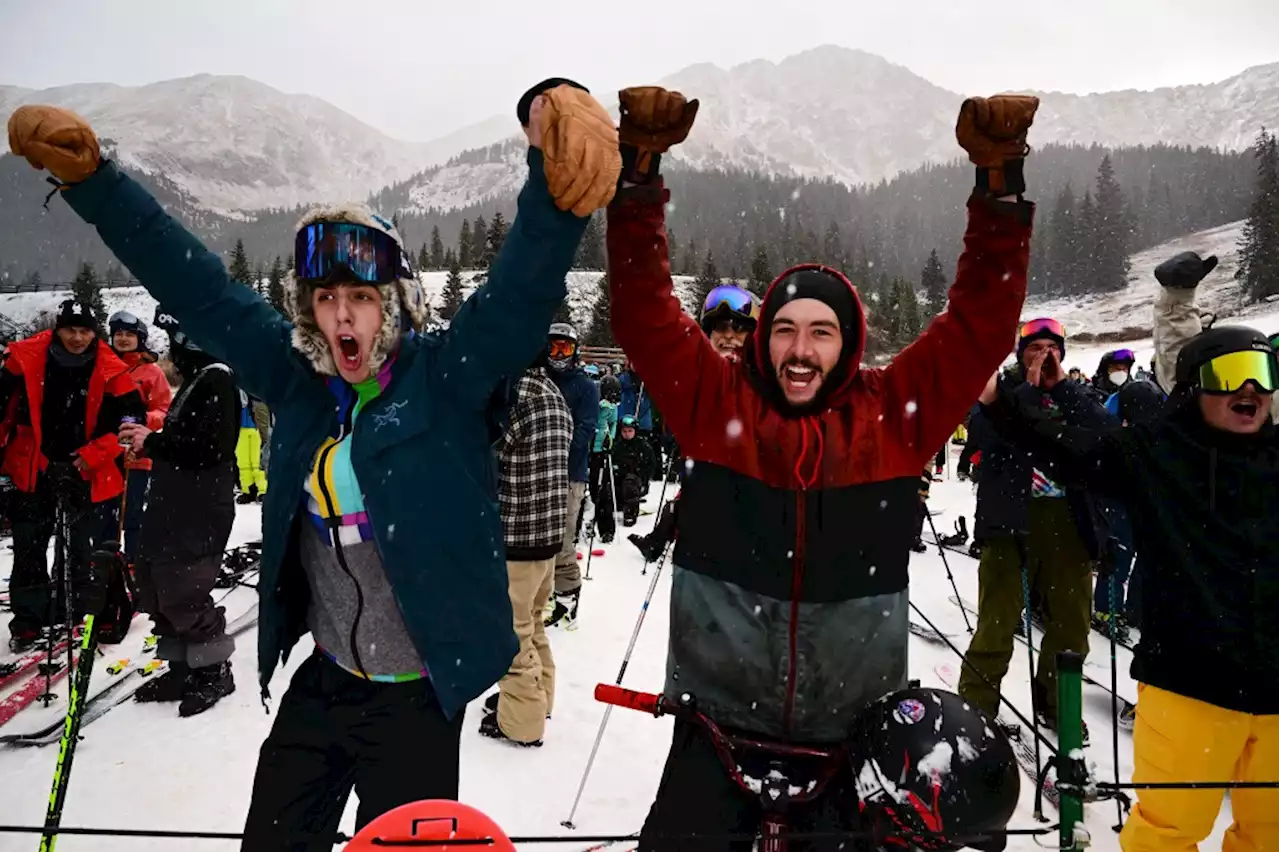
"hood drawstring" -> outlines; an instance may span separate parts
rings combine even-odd
[[[1211,512],[1216,511],[1216,478],[1217,456],[1217,448],[1211,445],[1209,460],[1209,507]]]
[[[800,419],[802,431],[802,445],[793,473],[802,489],[807,489],[816,485],[820,477],[824,451],[824,436],[817,417],[810,415]],[[808,428],[812,424],[816,437],[816,453],[814,465],[810,476],[806,478],[802,471],[803,464],[809,445]]]

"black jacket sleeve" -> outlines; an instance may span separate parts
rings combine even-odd
[[[135,387],[128,392],[121,395],[105,394],[100,407],[91,440],[95,440],[100,437],[118,432],[124,417],[134,417],[137,422],[145,424],[147,409],[139,390]]]
[[[229,371],[216,366],[202,371],[193,381],[193,385],[186,394],[181,393],[171,408],[162,430],[148,435],[142,451],[149,457],[166,462],[178,469],[193,470],[207,469],[233,460],[238,436],[238,391]]]

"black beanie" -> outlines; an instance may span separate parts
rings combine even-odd
[[[836,315],[846,348],[851,342],[855,343],[858,310],[853,292],[848,283],[832,271],[819,267],[802,267],[782,275],[770,289],[762,306],[760,327],[767,331],[779,310],[787,303],[801,299],[815,299],[831,307]]]
[[[65,300],[59,304],[55,324],[55,329],[75,327],[88,328],[97,332],[98,324],[96,316],[91,305],[73,298]]]
[[[534,99],[545,92],[561,85],[568,85],[589,93],[590,89],[570,79],[558,77],[553,77],[542,81],[529,89],[520,98],[517,105],[517,117],[522,127],[527,127],[530,119],[530,112]]]

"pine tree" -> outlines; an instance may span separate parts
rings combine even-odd
[[[458,264],[458,256],[453,248],[447,248],[444,252],[441,268],[446,270],[457,264]]]
[[[1092,263],[1091,291],[1111,292],[1124,289],[1128,283],[1131,230],[1123,191],[1115,178],[1110,154],[1103,157],[1098,169],[1092,225],[1093,248],[1091,253]]]
[[[947,302],[947,279],[935,248],[931,252],[921,273],[921,287],[927,298],[927,309],[930,316],[937,316],[945,310]]]
[[[890,342],[896,348],[902,348],[910,344],[920,333],[922,327],[919,302],[912,286],[906,279],[898,278],[893,281],[893,323],[890,329]]]
[[[253,276],[242,239],[238,239],[232,252],[228,273],[230,278],[246,286],[253,287]]]
[[[607,274],[601,276],[598,282],[598,291],[593,302],[590,325],[585,338],[586,345],[608,347],[614,347],[616,344],[611,327],[609,307],[610,307],[608,278]]]
[[[695,240],[691,238],[685,243],[685,251],[680,269],[682,274],[689,275],[696,275],[698,268],[697,244]]]
[[[102,334],[102,325],[106,318],[106,310],[101,291],[101,282],[97,276],[92,263],[84,262],[71,284],[71,294],[74,299],[90,306],[94,314],[95,330]]]
[[[751,273],[750,288],[756,295],[763,296],[767,288],[772,281],[768,251],[763,244],[757,248],[751,264]]]
[[[498,210],[490,223],[487,233],[486,246],[487,254],[485,268],[490,270],[507,236],[508,226],[502,213]]]
[[[473,239],[471,225],[469,220],[464,219],[461,226],[458,244],[457,260],[460,268],[470,268],[472,265],[473,251]]]
[[[1051,296],[1063,295],[1073,290],[1077,276],[1078,239],[1077,206],[1073,190],[1069,181],[1057,197],[1052,213],[1049,217],[1050,223],[1044,293]]]
[[[487,241],[488,225],[483,216],[476,216],[472,226],[472,267],[479,269],[487,269]]]
[[[111,289],[124,286],[126,279],[124,272],[118,264],[114,263],[109,263],[104,276],[103,289]]]
[[[1066,292],[1073,294],[1089,293],[1095,291],[1096,271],[1095,253],[1097,246],[1095,231],[1095,206],[1091,190],[1086,190],[1076,214],[1076,235],[1075,248],[1076,252],[1073,262],[1074,277]]]
[[[588,220],[583,236],[579,244],[574,263],[575,268],[587,270],[601,270],[605,269],[603,240],[604,234],[599,215],[592,215]]]
[[[439,313],[443,321],[451,321],[457,313],[463,303],[463,285],[460,265],[456,262],[449,269],[445,286],[442,292],[442,306]]]
[[[43,281],[42,277],[38,271],[33,271],[24,278],[20,286],[20,292],[32,292],[39,291],[43,286]]]
[[[1250,302],[1257,302],[1277,293],[1280,285],[1280,258],[1278,254],[1278,232],[1277,211],[1280,201],[1277,197],[1278,164],[1277,137],[1263,129],[1252,146],[1257,166],[1257,181],[1249,214],[1239,242],[1239,265],[1236,276],[1242,287],[1242,296]]]
[[[828,226],[823,239],[822,256],[822,263],[835,269],[843,271],[846,263],[845,251],[838,223],[833,220]]]
[[[565,323],[572,324],[573,320],[570,306],[567,298],[562,300],[553,316],[552,323]]]
[[[268,280],[266,298],[280,313],[285,313],[285,294],[284,287],[285,273],[281,258],[276,256],[268,274]]]
[[[704,303],[707,295],[721,283],[719,274],[715,263],[710,251],[708,250],[703,263],[702,270],[695,282],[695,291],[698,296],[698,303],[699,307]]]
[[[433,225],[431,232],[429,253],[426,261],[423,265],[423,269],[439,270],[445,268],[445,252],[438,225]]]
[[[428,252],[428,248],[425,242],[420,248],[417,258],[417,267],[418,271],[424,271],[430,268],[430,256]]]

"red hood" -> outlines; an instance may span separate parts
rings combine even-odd
[[[768,354],[769,329],[764,327],[764,319],[775,290],[781,281],[799,271],[812,270],[828,273],[846,285],[853,297],[855,312],[856,339],[851,342],[846,340],[839,360],[832,372],[839,375],[839,384],[825,394],[825,401],[828,405],[837,406],[846,398],[859,369],[865,349],[867,334],[866,312],[855,286],[843,273],[836,269],[820,264],[809,263],[793,266],[776,277],[767,289],[761,304],[761,325],[756,330],[749,345],[750,359],[757,375],[770,387],[770,395],[781,394]]]

